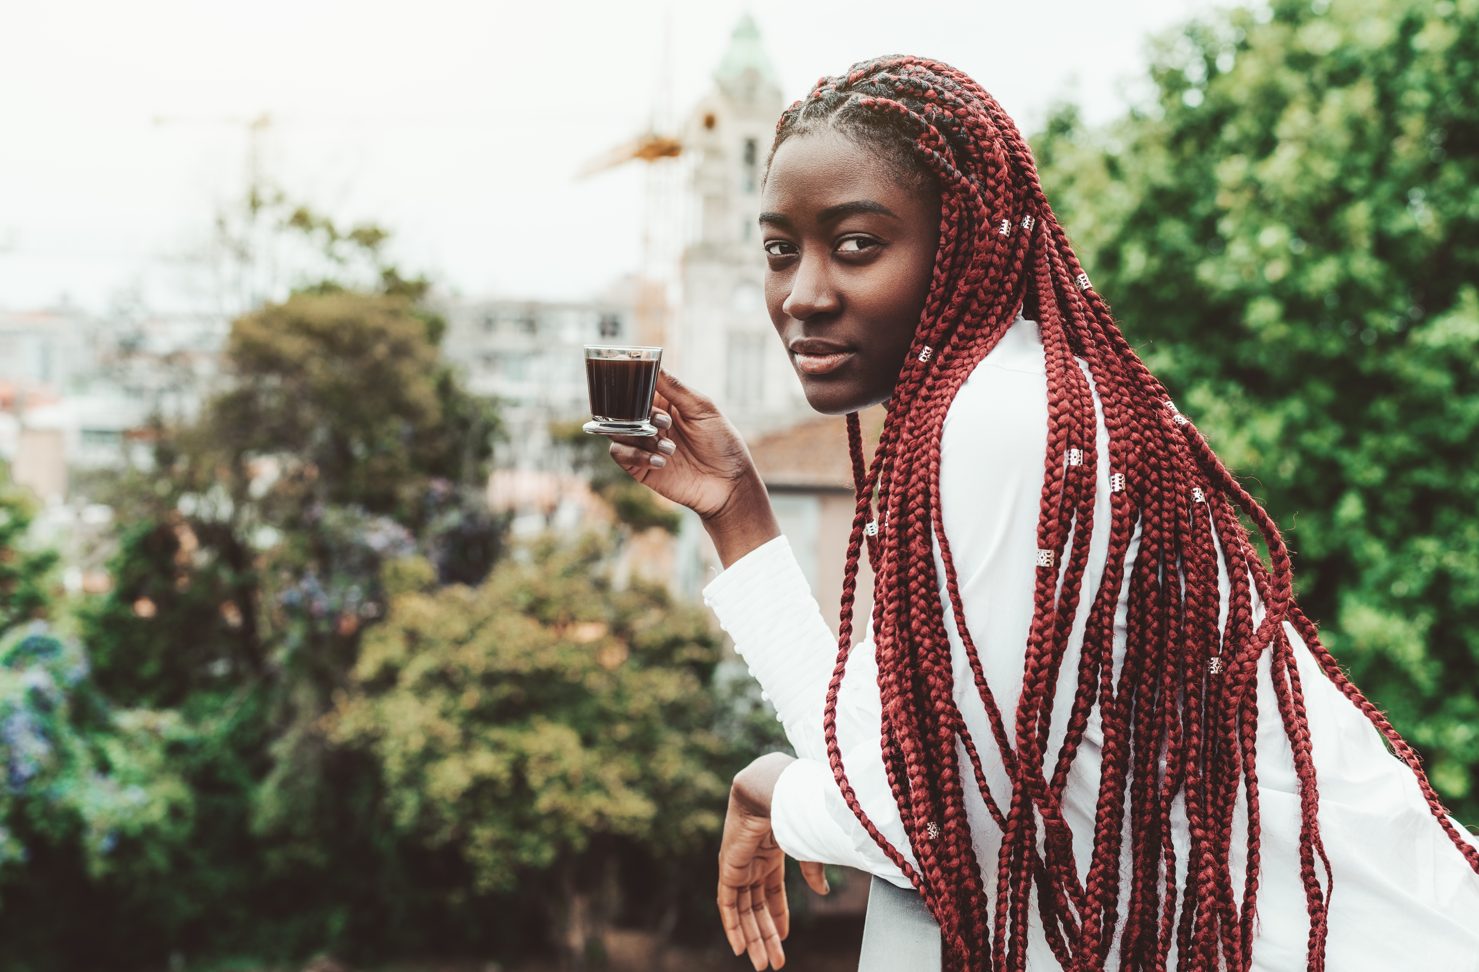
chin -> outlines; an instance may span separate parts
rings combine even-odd
[[[851,412],[860,411],[885,400],[889,393],[876,394],[853,386],[836,383],[819,382],[803,378],[802,383],[803,392],[810,407],[818,413],[825,415],[845,415]]]

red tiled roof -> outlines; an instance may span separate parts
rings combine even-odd
[[[764,434],[748,443],[763,480],[770,487],[853,490],[852,467],[848,449],[845,419],[840,416],[821,416]],[[874,407],[860,413],[866,453],[869,459],[880,435],[885,413],[881,407]]]

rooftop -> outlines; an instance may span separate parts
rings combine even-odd
[[[852,467],[848,447],[845,418],[840,416],[819,416],[760,436],[748,444],[763,479],[769,488],[853,491]],[[874,407],[860,413],[866,457],[871,460],[873,449],[879,439],[885,414],[881,407]]]

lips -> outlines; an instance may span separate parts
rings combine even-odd
[[[798,370],[809,375],[823,375],[835,371],[841,367],[856,353],[846,346],[818,339],[800,339],[790,343],[788,347]]]

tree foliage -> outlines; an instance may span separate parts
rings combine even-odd
[[[0,635],[38,615],[49,601],[48,586],[57,557],[54,551],[33,549],[28,538],[34,514],[34,503],[30,496],[11,483],[6,466],[0,463]]]
[[[451,850],[467,865],[475,891],[511,891],[547,876],[561,887],[549,900],[559,906],[550,917],[578,957],[616,913],[616,873],[607,881],[591,877],[618,866],[624,848],[658,860],[679,860],[708,847],[718,831],[729,774],[736,770],[734,743],[717,733],[720,718],[711,684],[721,645],[708,620],[696,607],[677,607],[663,590],[649,586],[614,589],[606,570],[611,551],[592,538],[573,545],[544,541],[527,558],[503,563],[480,587],[410,588],[392,599],[389,621],[371,632],[332,717],[334,741],[369,752],[381,771],[395,828],[426,847]],[[589,898],[586,926],[575,916]]]
[[[1153,53],[1154,102],[1103,129],[1087,130],[1070,108],[1057,112],[1036,143],[1043,184],[1098,290],[1108,297],[1129,338],[1234,471],[1255,478],[1251,486],[1283,528],[1295,554],[1299,597],[1342,662],[1426,757],[1435,783],[1466,819],[1479,821],[1479,703],[1479,522],[1473,515],[1479,439],[1479,290],[1479,89],[1479,3],[1474,0],[1351,0],[1342,3],[1277,1],[1261,13],[1243,9],[1220,13],[1159,38]]]
[[[176,930],[188,916],[188,898],[147,893],[147,883],[177,880],[186,866],[197,798],[178,770],[177,759],[194,744],[198,732],[175,712],[111,707],[95,687],[85,651],[76,642],[60,639],[40,623],[0,643],[0,900],[0,924],[6,931],[7,967],[27,968],[32,956],[53,956],[52,962],[89,958],[95,962],[137,960],[142,954],[127,947],[123,933],[130,922]],[[59,903],[109,902],[112,910],[98,917],[99,940],[80,936],[52,910]]]
[[[109,593],[79,599],[71,619],[81,642],[60,647],[78,680],[52,692],[58,672],[0,670],[0,729],[12,735],[11,791],[0,795],[0,935],[9,961],[30,972],[236,954],[289,961],[328,948],[354,960],[428,948],[479,949],[502,957],[558,940],[574,960],[594,953],[611,921],[668,922],[712,885],[709,864],[728,778],[750,754],[750,720],[712,684],[719,642],[701,612],[675,606],[662,589],[612,582],[615,550],[593,541],[572,547],[547,542],[507,560],[504,522],[489,513],[483,488],[498,424],[495,408],[463,391],[439,352],[442,322],[419,303],[425,289],[382,263],[383,234],[367,227],[344,230],[303,208],[286,223],[327,248],[320,269],[360,264],[347,278],[326,276],[236,319],[223,354],[222,384],[189,422],[154,424],[155,466],[126,472],[112,493],[120,525]],[[32,554],[13,575],[36,592],[1,603],[16,620],[47,612],[41,577],[49,555]],[[25,507],[7,502],[0,540],[25,532]],[[355,289],[366,263],[379,267],[376,292]],[[105,913],[82,937],[66,915]],[[6,893],[34,886],[47,903]]]
[[[196,854],[176,863],[170,882],[141,897],[156,910],[135,916],[134,933],[157,962],[168,949],[231,950],[287,959],[355,939],[367,946],[393,942],[411,927],[445,931],[459,922],[431,917],[435,885],[417,878],[371,890],[348,861],[388,878],[402,870],[416,871],[380,814],[373,767],[327,740],[321,722],[356,661],[363,633],[384,619],[387,602],[381,571],[414,553],[426,559],[439,583],[478,582],[502,553],[504,524],[488,512],[482,489],[499,423],[493,406],[465,392],[439,354],[442,321],[414,301],[425,291],[396,272],[377,274],[381,292],[360,292],[331,277],[316,280],[309,291],[245,314],[234,323],[223,354],[222,385],[188,423],[156,422],[154,468],[129,470],[112,490],[121,525],[110,593],[80,600],[75,621],[91,660],[92,683],[111,704],[168,716],[193,740],[169,766],[202,809],[181,826]],[[104,894],[74,861],[56,866],[72,897]],[[384,235],[358,229],[334,241],[378,252]],[[41,967],[64,967],[83,953],[59,944]],[[0,906],[0,937],[25,915]],[[305,216],[300,232],[328,233],[326,219]]]

